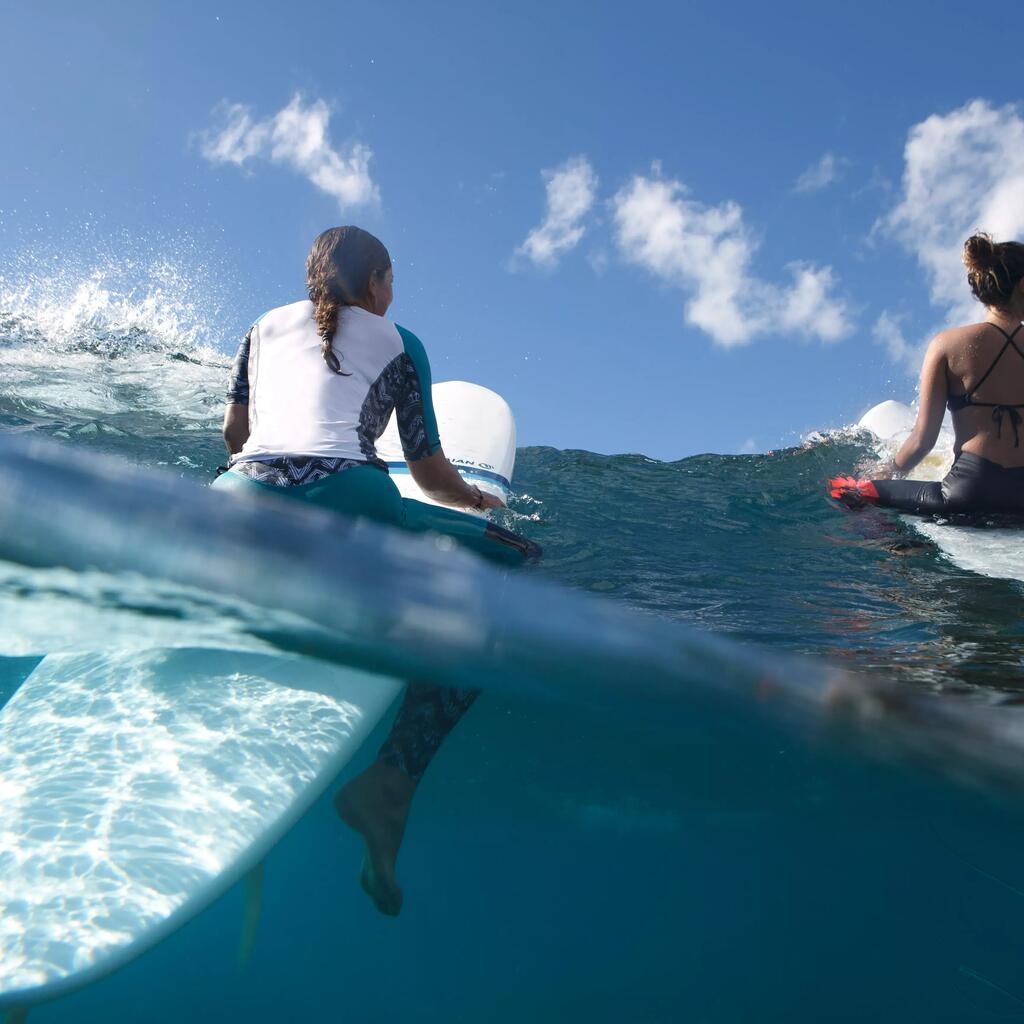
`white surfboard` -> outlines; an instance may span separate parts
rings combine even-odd
[[[1024,530],[1008,528],[949,525],[920,517],[904,516],[905,521],[936,544],[953,563],[966,570],[995,578],[1024,580]],[[859,426],[870,431],[879,439],[884,457],[891,457],[910,433],[916,419],[916,412],[905,404],[890,400],[873,407],[859,421]],[[953,457],[953,433],[947,417],[935,447],[912,473],[912,479],[941,480],[949,470]]]
[[[47,656],[0,712],[0,1009],[20,1009],[83,986],[127,963],[199,912],[253,868],[338,775],[403,687],[400,681],[297,657],[203,649],[161,649],[156,651]],[[507,499],[515,455],[515,427],[507,404],[491,391],[455,381],[434,387],[434,401],[446,453],[475,484]],[[405,496],[426,500],[407,473],[397,481]]]
[[[258,863],[343,768],[402,688],[398,681],[299,658],[221,651],[167,649],[122,655],[51,655],[40,664],[0,713],[0,1007],[22,1007],[84,985],[134,958],[202,909]]]
[[[515,459],[516,431],[511,409],[501,396],[483,386],[461,381],[434,384],[432,393],[439,434],[446,454],[467,481],[507,502],[511,491],[510,481]],[[377,445],[378,456],[388,463],[389,472],[403,496],[438,505],[422,493],[412,478],[402,452],[396,421],[393,416]]]

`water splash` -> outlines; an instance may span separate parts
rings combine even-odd
[[[0,280],[0,355],[5,369],[0,384],[0,428],[39,431],[60,439],[79,439],[93,445],[101,438],[121,453],[166,465],[145,442],[205,432],[215,438],[229,360],[225,353],[229,328],[227,285],[217,285],[210,268],[182,253],[135,251],[128,245],[120,254],[97,252],[91,259],[30,253],[19,256]],[[140,452],[132,453],[132,440],[143,442]],[[189,443],[190,457],[195,462],[194,444]]]

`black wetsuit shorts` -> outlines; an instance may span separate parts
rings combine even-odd
[[[942,482],[926,482],[906,480],[877,480],[871,481],[878,492],[878,505],[920,514],[969,514],[984,513],[1024,515],[1024,467],[1007,468],[982,457],[969,453],[961,453]]]

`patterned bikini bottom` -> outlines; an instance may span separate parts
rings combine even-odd
[[[352,468],[370,465],[387,472],[386,464],[379,460],[363,460],[306,456],[283,456],[263,461],[235,461],[230,466],[231,471],[240,474],[260,483],[277,486],[292,486],[312,483],[325,477]]]

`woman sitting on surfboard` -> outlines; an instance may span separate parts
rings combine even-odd
[[[430,367],[423,346],[414,334],[384,318],[393,298],[390,254],[377,238],[356,226],[327,229],[314,241],[306,265],[309,300],[273,309],[255,323],[241,344],[232,369],[223,429],[231,466],[213,485],[222,489],[276,492],[351,516],[362,516],[400,527],[404,520],[404,502],[374,446],[394,411],[409,471],[421,490],[438,503],[480,509],[502,507],[502,501],[465,482],[443,452],[432,405]],[[335,804],[344,821],[363,836],[367,850],[361,883],[382,913],[398,914],[403,896],[395,878],[395,864],[415,788],[433,755],[479,691],[411,684],[377,762],[338,792]]]
[[[972,294],[987,308],[984,321],[943,331],[933,338],[925,355],[919,391],[919,407],[915,426],[893,461],[873,480],[857,480],[847,477],[830,481],[832,496],[849,504],[874,503],[914,513],[1024,513],[1024,267],[1024,244],[1014,241],[995,243],[988,234],[977,233],[964,242],[963,257]],[[955,432],[954,463],[942,482],[924,482],[894,479],[911,471],[935,445],[946,408],[951,412]]]

